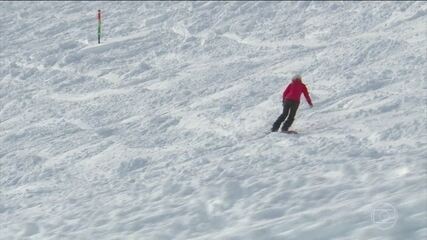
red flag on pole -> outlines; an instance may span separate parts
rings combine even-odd
[[[101,32],[101,10],[98,10],[97,18],[98,20],[98,44],[100,44]]]

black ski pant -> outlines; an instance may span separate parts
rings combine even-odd
[[[297,110],[299,106],[299,102],[290,100],[285,100],[283,103],[283,111],[282,113],[273,124],[272,131],[276,131],[279,129],[281,124],[285,121],[283,125],[281,130],[284,131],[288,131],[289,128],[292,124],[294,120]]]

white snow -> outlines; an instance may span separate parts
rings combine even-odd
[[[427,4],[421,1],[413,2],[213,2],[0,2],[0,239],[128,239],[161,240],[167,239],[282,240],[427,239],[427,84]],[[310,109],[303,99],[293,127],[300,135],[267,134],[281,110],[281,92],[294,73],[301,74],[311,93],[315,107]],[[96,13],[99,8],[103,11],[103,36],[98,46]]]

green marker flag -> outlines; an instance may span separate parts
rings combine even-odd
[[[97,18],[98,20],[98,44],[100,44],[101,34],[101,10],[98,10]]]

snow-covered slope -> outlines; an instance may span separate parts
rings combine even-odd
[[[167,239],[282,240],[427,239],[427,150],[426,121],[427,117],[426,76],[427,4],[423,2],[314,2],[0,2],[0,239]],[[294,73],[300,73],[310,89],[315,106],[310,110],[303,101],[293,127],[300,135],[266,134],[281,110],[281,91]],[[102,9],[104,18],[102,44],[97,44],[96,9]]]

